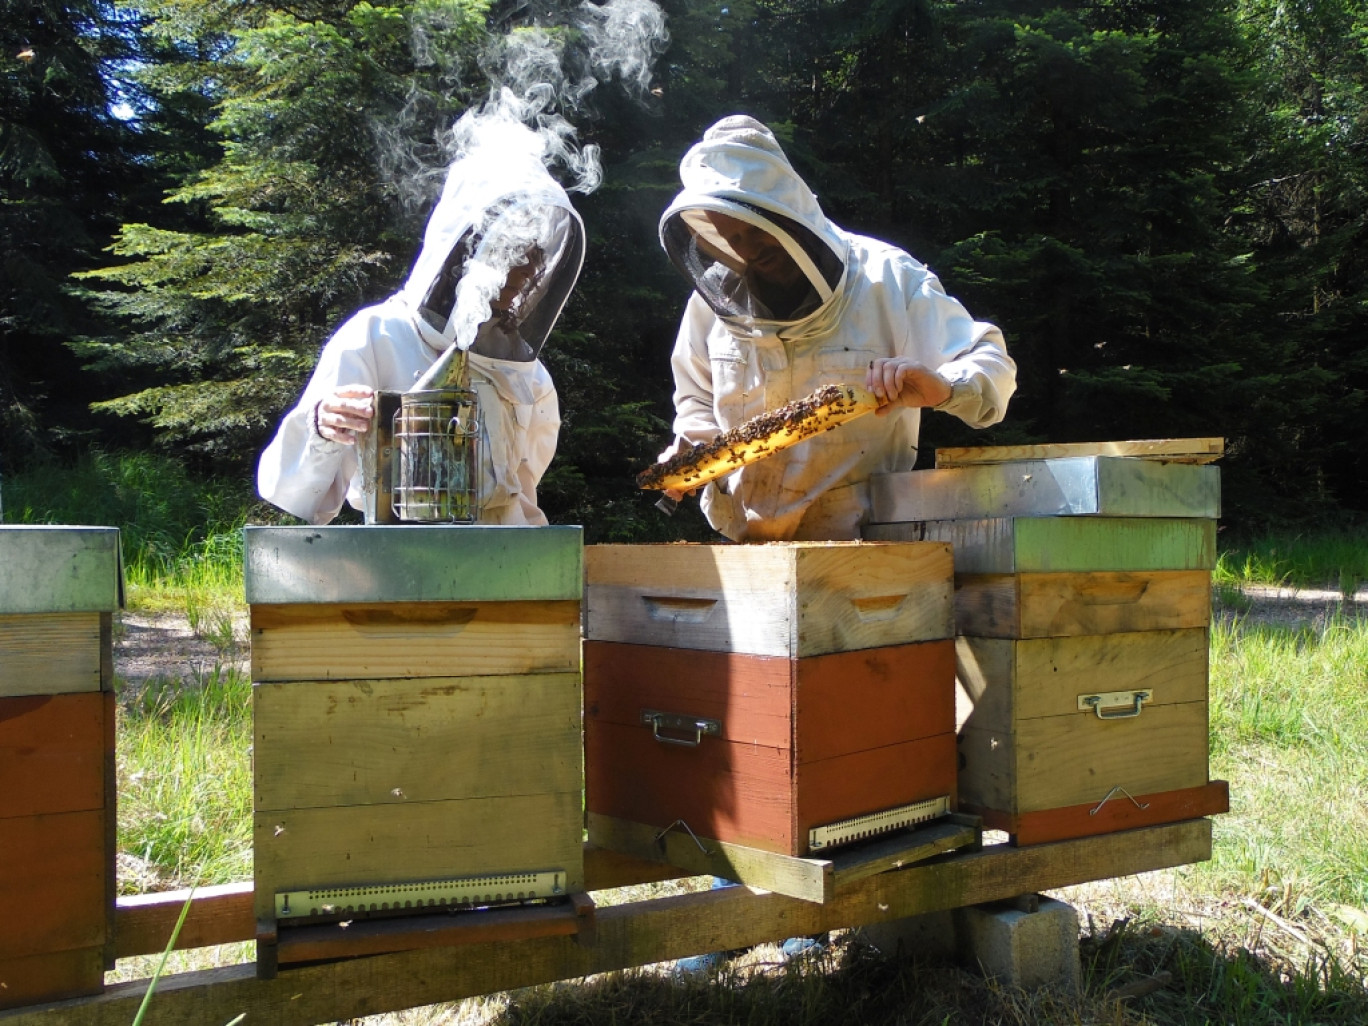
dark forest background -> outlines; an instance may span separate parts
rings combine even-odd
[[[1095,0],[1091,2],[662,0],[670,35],[645,96],[602,87],[574,117],[582,139],[602,148],[604,184],[577,202],[591,234],[585,274],[545,354],[561,394],[565,429],[541,498],[553,522],[585,524],[587,540],[643,540],[697,532],[697,514],[666,521],[632,482],[670,436],[669,350],[687,291],[658,248],[656,220],[677,187],[678,158],[717,116],[745,111],[771,124],[837,224],[896,242],[930,265],[977,317],[1001,324],[1020,369],[1020,388],[1006,423],[981,434],[934,414],[923,421],[923,462],[937,446],[1221,435],[1226,523],[1243,528],[1346,518],[1368,511],[1368,351],[1362,338],[1368,292],[1368,3],[1354,0]],[[197,474],[251,483],[256,457],[331,331],[358,307],[388,295],[408,272],[432,198],[396,170],[395,154],[418,152],[486,91],[479,57],[491,37],[538,20],[536,4],[451,0],[267,3],[212,0],[0,2],[0,474],[66,464],[93,450],[164,451]]]

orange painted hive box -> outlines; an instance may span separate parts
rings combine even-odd
[[[114,712],[112,684],[112,615],[118,604],[118,531],[110,528],[0,527],[0,534],[0,680],[0,902],[6,913],[0,924],[0,1009],[100,992],[112,956],[115,871]]]
[[[955,791],[953,576],[950,548],[941,543],[853,543],[730,545],[589,546],[585,551],[586,583],[585,704],[586,795],[591,843],[622,849],[624,839],[677,831],[692,835],[701,848],[721,844],[793,858],[821,853],[837,844],[950,809]],[[747,879],[744,863],[733,860],[730,878],[764,885],[772,881]]]

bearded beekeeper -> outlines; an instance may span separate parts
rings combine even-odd
[[[584,259],[584,229],[580,218],[542,161],[543,141],[519,123],[488,132],[479,145],[452,164],[407,282],[397,294],[352,316],[327,342],[300,400],[286,415],[258,463],[258,490],[264,499],[313,524],[325,524],[336,516],[345,500],[358,510],[365,508],[357,438],[372,427],[376,390],[410,391],[453,345],[465,351],[470,384],[481,410],[479,523],[539,526],[548,523],[538,504],[537,487],[556,450],[560,421],[556,390],[539,355],[574,286]]]
[[[893,245],[846,232],[829,221],[767,127],[748,116],[729,116],[712,126],[680,162],[682,190],[662,216],[659,238],[673,263],[694,287],[672,353],[676,442],[660,457],[664,461],[684,443],[700,443],[828,384],[862,384],[884,402],[876,417],[859,418],[708,484],[700,498],[704,512],[714,529],[735,541],[858,539],[870,506],[868,479],[873,474],[913,469],[922,408],[938,409],[980,429],[1002,420],[1015,386],[1015,368],[998,327],[972,319],[926,266]]]

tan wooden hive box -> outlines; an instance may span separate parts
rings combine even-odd
[[[951,559],[944,544],[778,543],[761,545],[589,546],[586,550],[585,737],[590,842],[752,884],[817,900],[830,891],[801,860],[828,850],[829,827],[863,818],[872,834],[879,830],[879,814],[933,817],[951,807],[955,780]]]
[[[0,777],[0,904],[6,911],[0,926],[0,1009],[101,992],[105,969],[113,967],[116,819],[112,655],[112,621],[120,596],[119,532],[111,527],[0,527]]]
[[[472,525],[247,529],[247,585],[251,619],[254,720],[254,844],[258,933],[352,908],[359,915],[436,905],[477,906],[527,898],[557,898],[583,890],[580,645],[581,539],[579,528],[507,528]]]
[[[1214,814],[1229,808],[1226,784],[1208,780],[1207,688],[1211,582],[1220,499],[1218,468],[1205,465],[1220,454],[1219,438],[1100,444],[1106,453],[1088,452],[1088,445],[959,450],[937,456],[938,470],[883,476],[875,485],[875,524],[866,530],[870,537],[945,540],[955,547],[960,804],[1023,845]]]
[[[1208,631],[1196,628],[1020,640],[959,637],[958,678],[970,704],[961,712],[959,797],[964,807],[983,816],[987,827],[1007,830],[1020,843],[1054,840],[1223,812],[1229,805],[1224,784],[1208,778]]]

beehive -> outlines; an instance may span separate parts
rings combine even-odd
[[[1122,456],[1071,455],[1055,459],[1027,459],[876,477],[873,538],[948,540],[955,551],[960,804],[1023,845],[1207,815],[1228,809],[1227,785],[1208,779],[1208,641],[1220,480],[1215,467]]]
[[[100,992],[106,967],[113,967],[113,916],[116,896],[115,849],[114,713],[112,683],[112,616],[119,603],[119,538],[117,529],[80,527],[0,527],[0,796],[0,905],[6,909],[0,928],[0,1008]]]
[[[582,573],[580,529],[425,526],[249,528],[246,533],[246,581],[251,623],[254,730],[254,838],[256,913],[262,938],[283,923],[352,910],[359,916],[449,905],[484,905],[525,898],[552,898],[583,890],[581,701],[579,628]]]
[[[727,845],[789,857],[805,856],[822,847],[831,825],[953,795],[955,770],[951,559],[944,544],[774,543],[762,545],[592,546],[586,549],[585,738],[590,841],[610,848],[671,829],[694,837],[700,847]],[[736,861],[721,875],[782,891],[761,860],[754,865]]]

